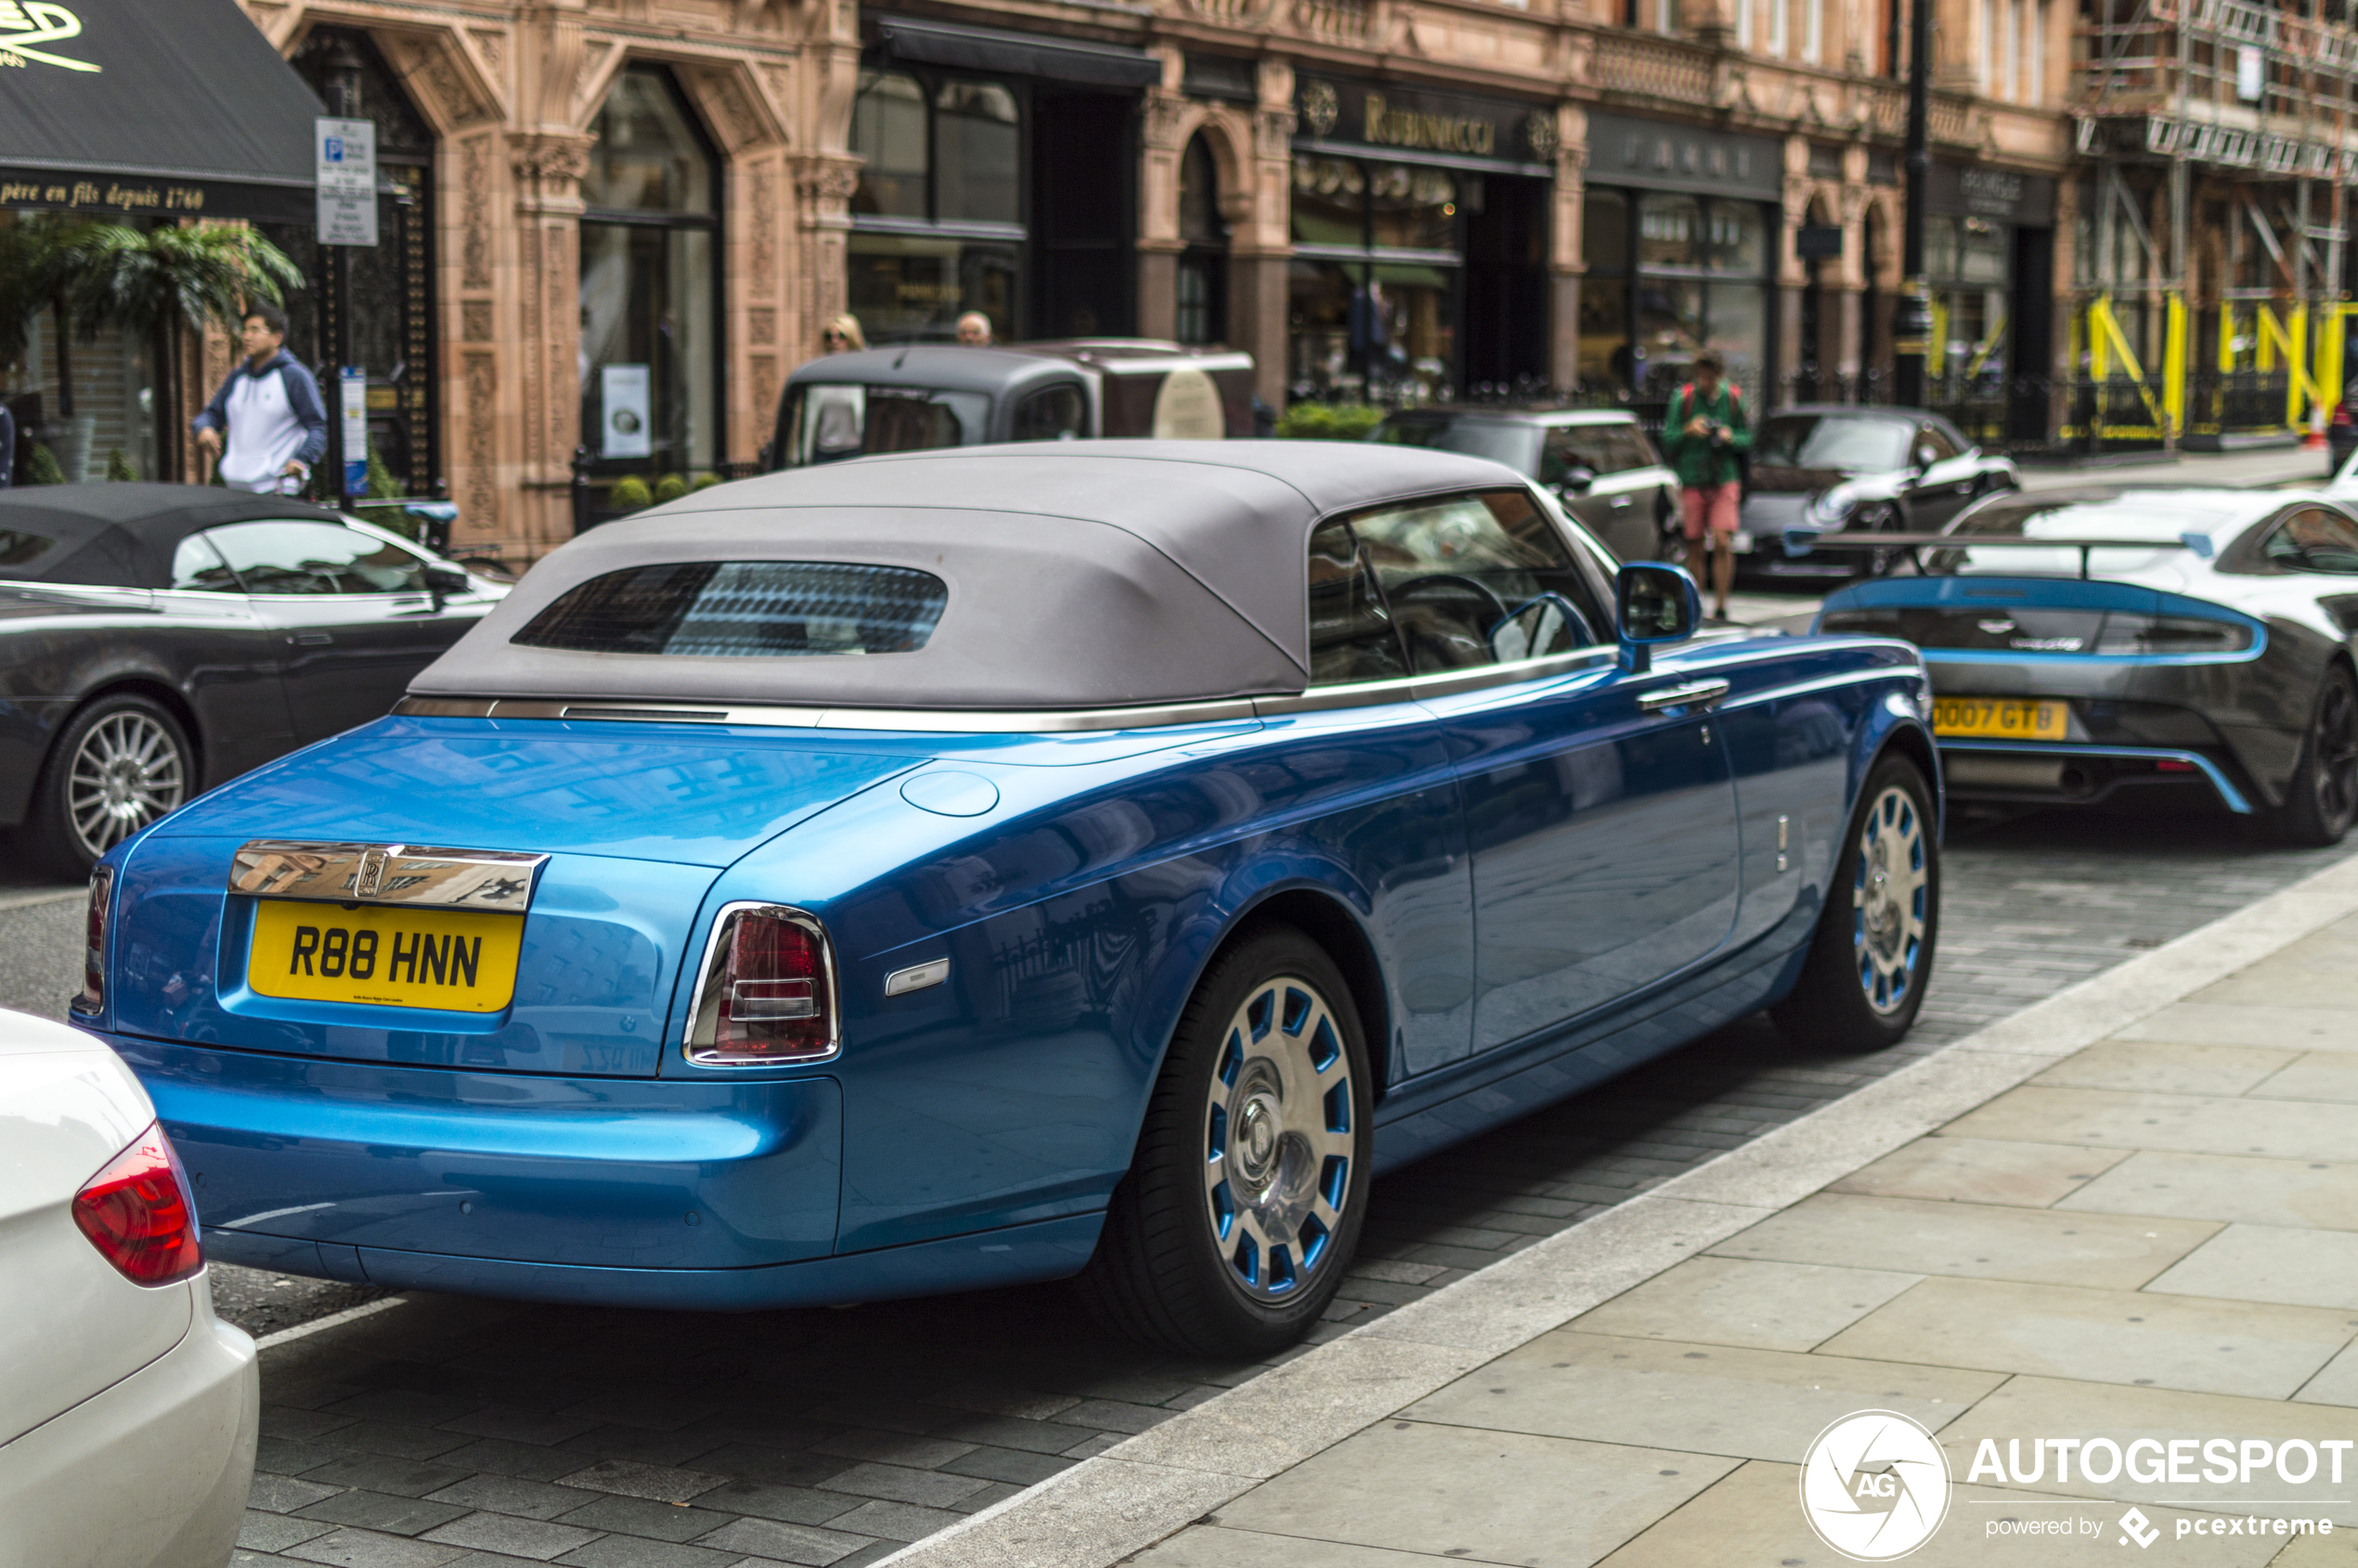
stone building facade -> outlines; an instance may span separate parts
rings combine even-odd
[[[877,341],[946,335],[959,313],[980,308],[1005,338],[1136,335],[1228,342],[1257,356],[1263,397],[1441,398],[1495,386],[1574,386],[1640,401],[1661,393],[1705,344],[1728,354],[1757,406],[1837,389],[1889,362],[1889,307],[1898,290],[1902,111],[1893,0],[240,0],[258,28],[306,71],[341,38],[366,60],[362,110],[419,145],[405,191],[418,231],[405,253],[356,263],[356,319],[409,302],[424,336],[370,350],[371,423],[460,503],[458,546],[528,562],[573,533],[577,447],[596,486],[630,472],[693,475],[752,462],[769,437],[783,375],[818,349],[821,323],[849,307]],[[1944,332],[1934,370],[2051,369],[2066,352],[2054,280],[2070,278],[2069,15],[2063,0],[1939,0],[1932,269]]]

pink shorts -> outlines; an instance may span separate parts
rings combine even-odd
[[[1684,537],[1691,541],[1701,540],[1706,525],[1714,533],[1733,534],[1739,526],[1740,483],[1730,482],[1717,486],[1684,486],[1681,496]]]

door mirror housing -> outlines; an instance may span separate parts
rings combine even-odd
[[[469,591],[472,586],[468,574],[459,566],[437,563],[429,563],[423,572],[424,584],[438,606],[447,597]]]
[[[1565,469],[1558,486],[1560,493],[1568,498],[1582,496],[1587,493],[1598,478],[1597,472],[1588,467],[1574,465]]]
[[[1920,472],[1929,470],[1937,460],[1937,454],[1935,448],[1927,444],[1921,444],[1914,448],[1913,460],[1915,468]]]
[[[1651,667],[1651,650],[1654,645],[1682,641],[1693,636],[1703,618],[1702,596],[1692,577],[1682,569],[1664,563],[1640,562],[1623,565],[1616,577],[1616,616],[1621,666],[1635,674]]]

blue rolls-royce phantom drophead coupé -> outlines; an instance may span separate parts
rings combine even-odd
[[[1898,641],[1700,631],[1693,586],[1672,567],[1616,563],[1517,474],[1452,454],[1344,444],[1104,442],[877,457],[723,486],[567,543],[421,676],[394,715],[265,766],[168,816],[109,853],[93,878],[88,976],[74,1014],[138,1070],[191,1174],[214,1257],[299,1274],[520,1298],[733,1309],[856,1301],[1072,1276],[1108,1321],[1152,1342],[1199,1353],[1266,1352],[1314,1323],[1353,1252],[1375,1173],[1577,1090],[1757,1008],[1829,1048],[1873,1050],[1907,1030],[1928,982],[1937,929],[1939,799],[1924,667]]]

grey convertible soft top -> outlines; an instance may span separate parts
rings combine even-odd
[[[413,696],[550,698],[971,709],[1087,708],[1301,692],[1309,672],[1305,546],[1315,523],[1337,512],[1437,493],[1524,483],[1504,466],[1451,454],[1364,443],[1121,441],[956,448],[820,466],[717,486],[573,540],[538,564],[496,609],[409,685]],[[613,572],[669,564],[751,560],[853,563],[922,569],[948,584],[948,601],[930,640],[914,653],[749,658],[582,651],[520,645],[511,639],[569,589]]]

